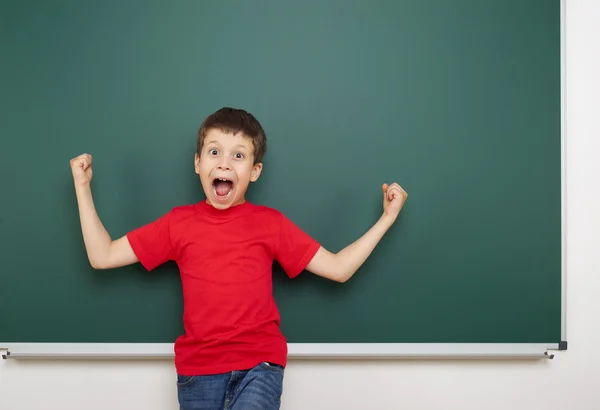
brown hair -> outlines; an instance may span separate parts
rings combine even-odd
[[[204,140],[209,130],[214,129],[218,129],[226,133],[231,133],[235,135],[239,132],[252,140],[254,148],[254,164],[261,163],[266,152],[267,142],[266,135],[261,125],[253,115],[244,110],[227,107],[223,107],[206,118],[202,124],[198,132],[197,145],[197,152],[200,156],[202,149]]]

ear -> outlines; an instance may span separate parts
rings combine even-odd
[[[252,171],[250,180],[251,182],[255,182],[259,177],[261,173],[263,165],[262,163],[259,163],[255,164]]]
[[[194,163],[195,171],[199,176],[200,170],[200,157],[197,152],[196,154],[195,152]]]

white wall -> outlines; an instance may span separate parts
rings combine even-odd
[[[372,362],[310,362],[292,361],[286,372],[283,410],[356,409],[441,409],[482,410],[526,409],[561,410],[567,408],[577,410],[600,408],[600,355],[596,350],[600,345],[600,52],[600,3],[596,0],[567,0],[567,96],[568,192],[567,196],[568,262],[568,352],[559,352],[553,361],[516,362],[438,362],[434,361]],[[169,361],[128,362],[80,361],[12,361],[0,361],[0,410],[48,409],[145,409],[149,410],[177,409],[175,381],[172,365]]]

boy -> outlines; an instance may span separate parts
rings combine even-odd
[[[340,282],[348,280],[366,259],[397,217],[407,197],[406,192],[397,184],[383,185],[383,213],[375,225],[359,239],[336,254],[329,252],[277,210],[248,203],[244,197],[249,184],[259,178],[266,149],[266,135],[258,121],[249,112],[225,107],[206,118],[199,130],[194,164],[206,197],[199,203],[176,207],[156,220],[138,228],[113,241],[103,226],[96,212],[91,193],[92,155],[84,154],[70,160],[85,246],[90,263],[95,269],[108,269],[139,262],[149,271],[169,260],[175,261],[179,267],[183,290],[185,334],[178,337],[175,343],[175,362],[177,374],[178,399],[181,409],[279,409],[282,392],[283,375],[286,364],[287,344],[279,328],[279,314],[272,295],[272,262],[277,260],[289,276],[293,277],[306,270],[326,278]]]

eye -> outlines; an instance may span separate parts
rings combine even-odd
[[[243,154],[238,152],[238,153],[235,154],[235,158],[237,159],[241,159],[243,158]]]
[[[209,152],[211,155],[217,155],[217,153],[218,153],[216,149],[210,149]]]

